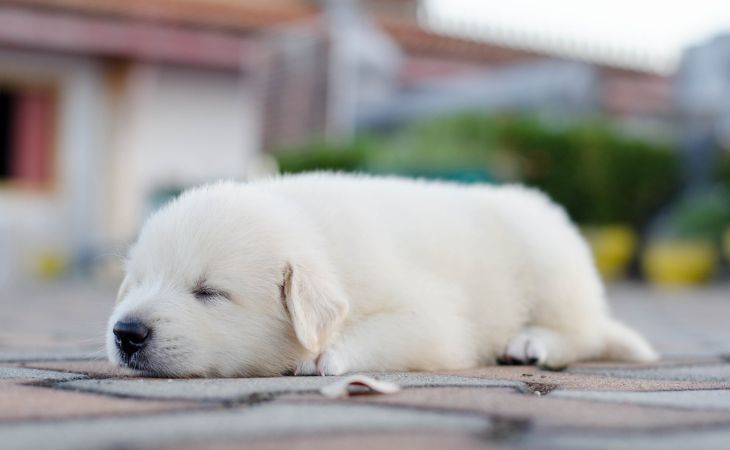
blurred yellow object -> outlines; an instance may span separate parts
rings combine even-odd
[[[42,279],[52,279],[57,278],[65,271],[65,260],[61,254],[52,250],[45,250],[39,254],[34,262],[34,271],[37,276]]]
[[[687,240],[685,241],[666,241],[650,244],[644,253],[642,262],[644,271],[650,282],[659,285],[672,286],[693,285],[703,283],[711,277],[717,265],[718,255],[717,249],[710,241],[700,240]]]
[[[592,250],[597,267],[602,276],[606,280],[614,280],[624,275],[626,268],[630,261],[634,253],[637,241],[636,234],[628,225],[615,225],[595,226],[583,228],[583,232]]]

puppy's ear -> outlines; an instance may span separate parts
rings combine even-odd
[[[312,353],[318,353],[338,328],[348,311],[348,304],[345,295],[331,278],[306,267],[297,265],[287,264],[284,270],[281,288],[281,293],[285,308],[289,315],[296,335],[301,344]]]
[[[129,275],[126,275],[121,284],[118,291],[116,300],[116,304],[119,304],[122,300],[124,296],[128,293],[131,283],[131,281]]]

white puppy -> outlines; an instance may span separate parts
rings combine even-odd
[[[318,173],[247,183],[221,183],[190,190],[150,217],[130,252],[116,308],[109,322],[108,353],[110,360],[147,373],[171,376],[263,376],[289,373],[334,375],[354,371],[432,370],[469,368],[501,360],[558,368],[579,360],[602,359],[649,362],[657,357],[649,344],[636,333],[611,317],[587,246],[562,210],[538,191],[518,187],[468,186],[400,179]]]

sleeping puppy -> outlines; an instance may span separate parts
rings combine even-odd
[[[346,372],[463,369],[502,361],[559,368],[576,361],[600,359],[643,362],[655,360],[657,355],[643,338],[611,316],[589,249],[562,209],[538,191],[516,186],[470,186],[392,178],[315,173],[247,183],[224,182],[189,190],[148,219],[126,262],[126,272],[108,328],[107,348],[110,361],[155,376],[268,376],[292,373],[302,375],[338,375]]]

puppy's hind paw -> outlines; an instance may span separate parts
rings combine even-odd
[[[498,364],[509,365],[544,365],[547,359],[548,354],[547,347],[543,341],[537,336],[528,332],[523,332],[511,340],[507,346],[503,355],[498,360]]]

